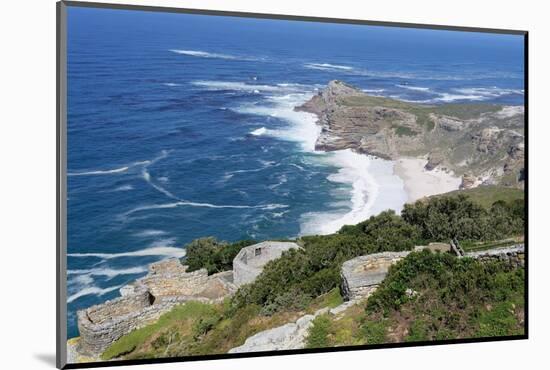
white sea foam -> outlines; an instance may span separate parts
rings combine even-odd
[[[104,277],[111,278],[121,275],[131,275],[143,273],[147,271],[147,269],[144,265],[140,267],[135,267],[123,269],[102,268],[88,269],[67,270],[67,275],[78,275],[78,277],[74,280],[81,279],[80,282],[87,284],[93,282],[93,278],[90,276],[100,276]]]
[[[170,87],[174,87],[181,86],[181,84],[175,83],[163,83],[164,86]]]
[[[348,66],[340,65],[325,63],[307,63],[303,66],[310,69],[325,70],[329,71],[333,70],[340,71],[350,71],[354,69],[353,67]]]
[[[130,168],[129,166],[125,166],[119,168],[107,170],[98,170],[79,172],[70,172],[66,175],[71,176],[79,176],[100,175],[104,175],[120,173],[125,172]]]
[[[304,85],[296,84],[279,84],[275,85],[257,84],[250,84],[242,82],[230,81],[218,81],[200,80],[191,82],[192,85],[213,91],[223,91],[227,90],[232,91],[237,91],[255,93],[287,93],[300,91],[304,89]]]
[[[393,174],[393,162],[371,157],[356,153],[349,149],[326,153],[326,160],[328,164],[336,166],[340,168],[337,173],[329,176],[329,181],[344,184],[350,187],[351,198],[347,207],[325,212],[307,213],[302,216],[301,235],[312,234],[329,234],[338,231],[342,226],[356,224],[386,209],[392,209],[399,212],[407,198],[401,179]],[[343,202],[335,202],[340,206]]]
[[[379,89],[364,89],[361,91],[368,93],[381,93],[385,91],[385,89],[381,88]]]
[[[243,113],[260,115],[279,118],[289,123],[286,127],[271,129],[263,127],[254,131],[258,134],[272,136],[283,140],[300,142],[303,152],[315,153],[317,159],[324,165],[339,167],[338,173],[328,176],[330,181],[340,183],[347,188],[345,195],[351,198],[344,206],[338,209],[321,213],[309,213],[302,216],[301,225],[301,234],[325,234],[335,232],[346,224],[354,224],[362,221],[374,214],[386,209],[393,209],[399,212],[407,198],[401,179],[393,173],[393,162],[370,157],[356,153],[349,149],[326,153],[315,151],[315,144],[322,128],[316,124],[317,117],[310,113],[294,111],[294,107],[298,106],[311,97],[312,91],[267,97],[267,105],[248,105],[239,107],[236,111]],[[276,187],[286,180],[285,178],[272,186]]]
[[[471,95],[475,95],[488,98],[493,98],[502,96],[507,95],[515,94],[522,95],[524,94],[524,90],[520,89],[512,89],[500,88],[496,87],[488,87],[490,88],[485,87],[465,88],[457,88],[452,90],[462,94]]]
[[[123,185],[116,188],[112,191],[129,191],[134,189],[133,185],[127,184],[129,185]]]
[[[144,230],[135,234],[135,236],[140,237],[148,237],[166,235],[167,233],[168,232],[161,230],[150,229],[148,230]]]
[[[96,295],[101,296],[108,293],[116,290],[121,288],[123,286],[121,285],[117,286],[116,286],[105,288],[100,288],[95,286],[87,287],[83,289],[78,291],[77,293],[70,295],[67,299],[67,303],[70,303],[81,297],[89,295]]]
[[[303,92],[283,95],[278,95],[267,97],[268,104],[264,105],[245,105],[235,109],[236,111],[241,113],[268,116],[284,120],[290,124],[285,127],[277,129],[266,129],[255,133],[275,137],[283,140],[299,142],[303,150],[309,152],[314,152],[317,138],[321,131],[321,127],[316,124],[317,117],[309,113],[294,111],[294,107],[299,105],[312,96],[313,92]]]
[[[150,245],[149,247],[151,248],[164,247],[171,247],[175,245],[177,241],[178,240],[174,237],[169,237],[171,238],[165,238],[153,241]]]
[[[133,257],[156,256],[173,257],[180,258],[185,256],[185,250],[182,248],[171,247],[167,246],[163,247],[161,246],[157,246],[159,247],[147,248],[135,251],[124,252],[118,253],[72,253],[66,254],[70,257],[82,258],[89,257],[99,258],[108,260],[111,259],[125,257]]]
[[[430,91],[430,88],[426,87],[421,87],[417,86],[405,85],[399,84],[395,86],[397,86],[401,88],[416,91],[423,91],[425,92]]]
[[[264,127],[262,127],[257,129],[256,129],[250,132],[251,135],[258,136],[264,135],[267,131],[268,130]]]
[[[258,60],[258,58],[245,57],[232,55],[228,54],[217,53],[195,50],[172,49],[168,51],[179,54],[196,57],[205,58],[223,59],[230,60]]]
[[[228,208],[229,209],[262,209],[267,210],[281,208],[285,208],[289,206],[282,204],[249,205],[219,205],[208,203],[204,203],[184,201],[179,201],[171,203],[161,204],[146,205],[134,208],[124,213],[123,216],[126,217],[137,212],[153,210],[158,209],[167,209],[187,206],[194,207],[198,207],[220,209]]]

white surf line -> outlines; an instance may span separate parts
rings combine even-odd
[[[147,269],[144,265],[140,267],[135,267],[123,269],[101,268],[91,269],[87,269],[67,270],[67,275],[76,275],[99,276],[103,276],[108,278],[112,278],[121,275],[128,275],[139,274],[147,271]]]
[[[276,204],[254,205],[253,206],[247,205],[219,205],[207,203],[192,202],[183,200],[171,203],[147,205],[134,208],[124,213],[123,212],[123,216],[128,216],[137,212],[150,210],[157,209],[167,209],[185,206],[199,207],[219,209],[256,209],[271,210],[281,208],[287,208],[289,205],[280,204]]]
[[[67,175],[70,176],[81,176],[98,175],[102,175],[113,174],[125,172],[132,166],[124,166],[124,167],[108,170],[98,170],[83,172],[68,172]]]
[[[123,285],[118,285],[120,286],[116,286],[103,289],[95,286],[85,288],[72,295],[68,297],[67,302],[68,303],[70,303],[81,297],[89,295],[96,295],[101,296],[110,292],[120,289]]]
[[[116,258],[127,257],[161,256],[174,257],[180,258],[186,255],[185,249],[181,248],[173,247],[154,247],[150,248],[147,248],[135,251],[116,253],[69,253],[66,255],[70,257],[81,258],[92,257],[99,258],[107,260]]]

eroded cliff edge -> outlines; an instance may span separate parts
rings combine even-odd
[[[520,106],[504,106],[492,104],[461,104],[427,105],[411,103],[382,97],[368,95],[359,89],[340,81],[335,80],[308,101],[294,109],[316,114],[322,131],[316,143],[316,150],[331,151],[350,148],[358,152],[388,159],[397,159],[401,157],[424,157],[428,159],[426,170],[436,169],[449,170],[462,177],[462,187],[467,188],[482,184],[496,184],[524,188],[524,108]]]

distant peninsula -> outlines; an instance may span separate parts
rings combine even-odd
[[[315,114],[322,129],[316,143],[316,149],[326,151],[348,149],[386,159],[421,158],[425,160],[424,165],[425,170],[450,171],[461,178],[461,188],[470,188],[480,185],[500,185],[519,188],[524,188],[524,106],[505,106],[493,104],[460,104],[426,105],[370,95],[342,81],[333,80],[308,101],[294,109]]]

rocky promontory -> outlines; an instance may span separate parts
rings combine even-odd
[[[322,131],[316,142],[316,150],[331,151],[350,148],[358,152],[393,160],[403,157],[427,158],[426,170],[450,170],[463,178],[462,187],[466,188],[484,184],[496,184],[523,188],[524,181],[524,108],[520,106],[504,106],[492,104],[458,104],[428,105],[411,103],[388,98],[368,95],[359,89],[340,81],[335,80],[308,101],[294,109],[316,114]]]

